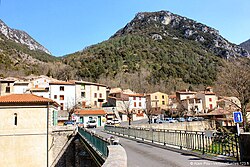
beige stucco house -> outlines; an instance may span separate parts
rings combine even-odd
[[[52,100],[34,95],[30,94],[10,94],[12,95],[0,96],[0,113],[1,117],[0,126],[0,149],[1,147],[0,162],[1,166],[8,167],[32,167],[30,166],[41,167],[50,166],[52,159],[51,157],[52,153],[48,151],[51,145],[52,141],[51,134],[51,130],[52,126],[56,125],[57,119],[58,104]]]

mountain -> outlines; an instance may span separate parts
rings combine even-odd
[[[17,77],[24,76],[32,74],[39,75],[43,74],[44,75],[51,75],[55,77],[62,78],[62,79],[67,78],[64,74],[65,69],[71,70],[71,68],[66,66],[65,64],[61,63],[60,59],[50,55],[50,52],[32,38],[28,34],[23,31],[13,29],[9,28],[6,24],[0,21],[0,77],[4,77],[13,76]]]
[[[250,39],[244,42],[239,45],[240,46],[245,49],[249,52],[250,52]]]
[[[249,58],[249,53],[241,47],[231,43],[221,36],[218,31],[210,27],[187,18],[173,14],[167,11],[161,11],[159,12],[150,12],[138,13],[132,21],[128,23],[125,27],[119,30],[109,39],[98,44],[90,46],[82,51],[67,55],[63,57],[63,62],[68,65],[77,70],[75,75],[80,78],[105,83],[111,86],[128,87],[141,92],[159,90],[166,91],[178,89],[192,85],[212,85],[216,80],[218,69],[222,67],[228,60],[240,57]]]
[[[42,51],[48,54],[51,54],[48,50],[36,41],[29,35],[26,32],[14,29],[13,29],[9,27],[1,20],[0,21],[0,33],[1,33],[8,39],[17,43],[18,43],[22,44],[27,45],[30,50]]]
[[[232,57],[243,56],[249,57],[249,53],[242,48],[236,45],[231,43],[221,36],[219,35],[219,31],[215,29],[203,24],[187,18],[172,13],[167,11],[161,11],[159,12],[148,12],[138,13],[135,18],[122,29],[115,33],[113,37],[122,36],[128,34],[137,34],[143,35],[156,40],[161,40],[165,37],[170,37],[174,39],[180,38],[195,41],[199,43],[206,48],[206,50],[211,52],[218,56],[226,58]]]

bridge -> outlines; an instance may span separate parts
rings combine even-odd
[[[237,148],[238,148],[235,136],[233,136],[231,143],[223,143],[215,138],[210,138],[203,133],[194,132],[172,131],[166,131],[138,128],[119,127],[111,126],[106,126],[105,129],[102,127],[90,130],[81,128],[78,127],[76,135],[78,136],[80,143],[84,146],[94,159],[96,166],[117,166],[115,167],[124,166],[140,166],[146,167],[157,166],[223,166],[227,166],[231,164],[237,164],[238,152]],[[111,145],[117,143],[112,139],[117,139],[113,136],[119,136],[119,145]]]

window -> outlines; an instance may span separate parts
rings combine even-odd
[[[209,102],[212,102],[212,98],[209,98]]]
[[[97,86],[97,90],[99,90],[99,86]]]
[[[139,100],[141,100],[141,97],[139,97]]]
[[[165,101],[162,101],[162,105],[165,105]]]
[[[102,93],[101,94],[100,92],[99,97],[102,98]]]
[[[94,101],[94,106],[97,106],[97,101]]]
[[[6,92],[5,90],[6,93],[10,93],[10,87],[8,85],[6,88]]]
[[[139,102],[139,107],[141,107],[141,102]]]
[[[60,95],[60,100],[64,100],[64,95]]]
[[[97,98],[97,93],[94,93],[94,98]]]
[[[162,95],[162,99],[164,99],[164,95]]]
[[[134,102],[134,107],[136,107],[136,102]]]
[[[60,86],[60,91],[64,91],[64,86]]]
[[[155,96],[155,99],[157,99],[157,96]]]
[[[213,105],[211,103],[209,106],[210,109],[213,109]]]
[[[17,113],[14,113],[14,125],[17,126]]]
[[[81,92],[81,97],[84,98],[85,98],[85,92]]]
[[[57,99],[57,95],[54,95],[54,99]]]
[[[136,97],[133,97],[133,100],[136,100]]]
[[[60,103],[60,107],[61,105],[60,110],[63,110],[64,106],[64,104],[62,103]]]

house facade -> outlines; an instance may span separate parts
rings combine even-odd
[[[154,93],[148,94],[146,97],[146,102],[150,104],[149,105],[153,108],[160,107],[162,109],[168,109],[168,95],[164,93],[160,92],[156,92]]]
[[[176,100],[179,101],[190,98],[195,98],[197,93],[198,92],[188,91],[190,90],[185,90],[183,91],[177,91],[176,94]]]
[[[0,80],[0,96],[11,94],[14,92],[14,84],[15,80],[11,80],[4,79]]]
[[[75,85],[69,82],[59,81],[55,82],[50,82],[49,85],[50,95],[50,99],[51,99],[57,102],[60,106],[60,110],[70,110],[74,107],[76,102],[75,101]]]
[[[187,115],[191,115],[196,114],[203,113],[203,104],[201,99],[199,98],[186,98],[188,99],[184,99],[183,98],[182,103],[185,109],[187,109]]]
[[[51,128],[56,125],[57,121],[57,110],[58,104],[50,99],[45,98],[30,94],[10,94],[12,95],[0,96],[0,112],[2,119],[0,122],[0,143],[1,149],[0,160],[1,166],[17,166],[21,167],[32,166],[49,166],[52,162],[52,152],[48,151],[52,143]]]
[[[211,87],[209,87],[203,92],[201,92],[197,93],[197,98],[198,98],[202,99],[203,103],[203,109],[206,114],[209,111],[207,110],[212,110],[216,108],[217,108],[217,102],[218,98],[214,92],[213,91]]]
[[[76,98],[77,104],[82,106],[82,108],[101,108],[103,103],[105,103],[107,100],[107,86],[102,84],[95,83],[82,81],[74,81],[76,93]]]
[[[28,92],[30,82],[26,81],[15,81],[13,86],[14,88],[14,92],[12,93],[17,94],[22,94],[27,93],[27,90]]]
[[[97,127],[101,126],[105,126],[104,125],[106,121],[105,115],[106,115],[105,111],[101,109],[78,109],[76,110],[75,110],[74,114],[74,118],[76,122],[79,122],[85,125],[83,126],[86,126],[86,123],[91,120],[96,120],[97,124]]]

